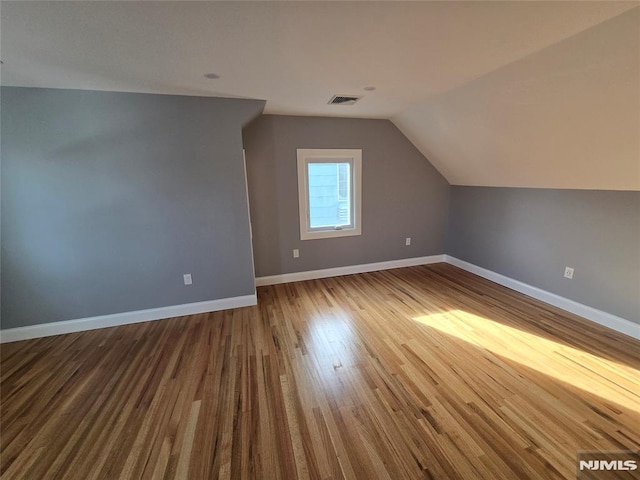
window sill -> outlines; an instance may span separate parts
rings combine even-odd
[[[301,240],[308,240],[321,239],[341,237],[354,236],[361,235],[361,228],[351,228],[349,229],[339,229],[323,230],[308,232],[301,232]]]

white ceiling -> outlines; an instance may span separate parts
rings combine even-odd
[[[126,2],[2,2],[1,11],[2,85],[71,88],[209,96],[234,96],[267,100],[265,113],[391,118],[452,183],[632,189],[640,189],[640,171],[629,171],[630,155],[638,155],[637,134],[628,132],[638,121],[638,102],[630,106],[638,83],[638,15],[631,12],[618,17],[639,4],[635,2],[189,2],[130,1]],[[545,173],[521,171],[521,164],[535,154],[552,156],[549,162],[556,164],[569,154],[575,164],[581,148],[542,148],[549,128],[525,135],[534,127],[546,127],[543,101],[553,108],[577,108],[574,120],[561,122],[572,142],[601,125],[581,125],[586,115],[597,113],[602,105],[595,100],[582,109],[581,98],[592,98],[594,91],[600,102],[612,101],[627,112],[620,119],[632,122],[607,138],[607,149],[622,141],[622,168],[636,183],[614,179],[599,187],[592,180],[551,182],[548,161],[535,167]],[[600,38],[617,37],[618,42],[589,41],[589,32],[625,16],[624,33],[611,26]],[[334,93],[364,95],[354,107],[326,105]],[[614,93],[600,94],[612,82],[626,86],[627,105]],[[535,117],[532,123],[517,114],[521,103]],[[209,71],[221,75],[217,81],[203,78]],[[576,92],[568,87],[573,80],[582,82]],[[378,87],[373,93],[362,90],[368,84]],[[559,48],[556,60],[544,56]],[[554,96],[548,89],[569,94]],[[490,113],[479,115],[488,104]],[[568,43],[584,37],[582,43]],[[616,73],[602,76],[613,68]]]

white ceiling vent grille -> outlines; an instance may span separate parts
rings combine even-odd
[[[334,105],[354,105],[362,96],[344,95],[334,95],[327,104]]]

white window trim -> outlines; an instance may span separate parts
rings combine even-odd
[[[361,235],[361,229],[362,219],[361,215],[362,179],[362,150],[358,149],[297,149],[298,188],[300,232],[301,240],[307,240]],[[351,228],[311,230],[309,220],[308,186],[307,163],[315,161],[327,161],[333,158],[338,159],[348,158],[353,160],[353,171],[351,175],[351,189],[353,197],[353,219]]]

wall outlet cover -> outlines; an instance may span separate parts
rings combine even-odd
[[[564,276],[565,278],[572,279],[574,274],[574,269],[571,267],[567,267],[569,266],[565,267]]]

